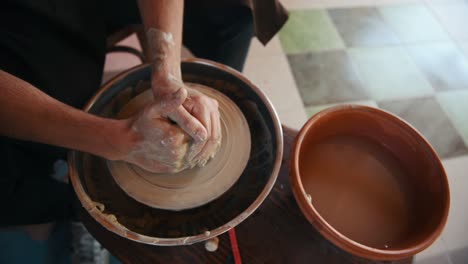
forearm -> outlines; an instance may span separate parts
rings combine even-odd
[[[123,121],[101,118],[73,108],[54,99],[28,83],[5,72],[0,70],[0,124],[0,134],[4,136],[54,145],[86,152],[112,159],[118,158],[121,147],[126,148],[125,143],[132,140],[129,126]]]
[[[138,2],[142,19],[148,39],[148,44],[151,51],[151,58],[153,66],[153,71],[154,75],[160,75],[164,76],[169,74],[179,79],[181,78],[180,73],[180,58],[182,42],[182,30],[183,18],[184,0],[139,0]]]
[[[208,136],[207,128],[191,113],[187,110],[183,104],[186,100],[187,92],[181,76],[181,66],[180,58],[182,42],[182,30],[183,20],[184,0],[139,0],[138,2],[143,22],[148,40],[148,45],[151,55],[152,66],[151,85],[156,101],[162,104],[166,104],[171,101],[179,101],[183,103],[165,115],[180,126],[186,132],[202,147]]]

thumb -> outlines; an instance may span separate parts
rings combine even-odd
[[[156,99],[154,104],[151,110],[151,115],[164,115],[168,113],[172,112],[180,106],[185,100],[187,96],[187,92],[185,88],[181,88],[175,92]]]

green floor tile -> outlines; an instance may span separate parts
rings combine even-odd
[[[289,20],[279,33],[279,37],[284,50],[289,54],[296,53],[301,53],[311,51],[318,51],[344,48],[344,44],[327,14],[324,10],[312,9],[310,10],[303,10],[291,11],[290,14]]]
[[[372,100],[379,100],[394,99],[427,95],[431,95],[434,91],[430,84],[425,78],[408,55],[403,48],[397,47],[388,47],[384,48],[372,48],[352,49],[348,51],[351,59],[355,64],[364,86]]]
[[[454,91],[450,92],[437,93],[436,97],[439,103],[459,132],[463,139],[466,145],[468,146],[468,91]]]
[[[386,22],[393,28],[403,42],[410,43],[428,41],[433,41],[448,40],[449,36],[437,19],[425,5],[413,4],[415,5],[401,5],[380,7],[379,9]]]

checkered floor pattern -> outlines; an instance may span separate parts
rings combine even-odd
[[[318,8],[293,10],[289,21],[279,35],[282,47],[287,56],[289,64],[306,110],[309,116],[331,105],[346,103],[364,104],[382,108],[398,115],[412,124],[428,139],[443,159],[468,154],[468,3],[461,2],[457,4],[445,5],[410,4],[386,6],[374,6],[343,8]]]

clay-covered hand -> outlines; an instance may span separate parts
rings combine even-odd
[[[221,139],[221,135],[220,116],[217,101],[193,89],[188,88],[184,83],[171,75],[167,75],[167,77],[153,77],[152,84],[155,96],[155,100],[161,101],[161,103],[164,107],[166,101],[174,100],[174,94],[179,94],[186,97],[182,105],[167,113],[167,117],[175,122],[186,132],[193,138],[193,144],[191,144],[188,158],[195,161],[192,165],[204,166],[208,160],[214,156],[219,147]]]
[[[122,159],[151,172],[160,173],[174,173],[183,170],[190,166],[191,162],[187,157],[191,139],[180,127],[166,118],[167,113],[182,104],[183,98],[180,91],[174,95],[174,99],[163,102],[157,101],[148,105],[136,115],[126,120],[130,127],[135,139],[131,147]]]
[[[221,135],[218,106],[216,101],[195,91],[189,92],[183,82],[181,77],[180,58],[180,42],[176,43],[173,35],[169,32],[165,32],[155,28],[149,28],[147,31],[148,42],[151,49],[152,72],[151,83],[152,89],[156,100],[161,101],[162,106],[174,99],[174,94],[187,98],[182,105],[167,113],[167,117],[175,122],[194,139],[189,152],[189,159],[195,159],[194,165],[204,166],[209,159],[215,154],[218,147]]]
[[[187,97],[187,89],[183,82],[178,78],[170,74],[165,74],[163,75],[159,74],[157,75],[153,75],[152,82],[152,88],[154,95],[155,101],[159,101],[163,107],[169,102],[176,99],[175,96],[180,96],[183,103]],[[208,131],[200,121],[192,115],[180,104],[179,106],[173,105],[174,107],[167,114],[168,117],[175,122],[197,142],[205,142],[208,137]]]
[[[188,158],[200,166],[204,166],[210,158],[214,157],[219,148],[221,141],[221,129],[220,116],[218,102],[214,99],[205,95],[198,91],[187,87],[188,96],[181,106],[192,116],[196,118],[200,122],[201,122],[206,129],[207,133],[207,139],[204,141],[196,142],[191,146]],[[177,112],[175,116],[177,119]]]

